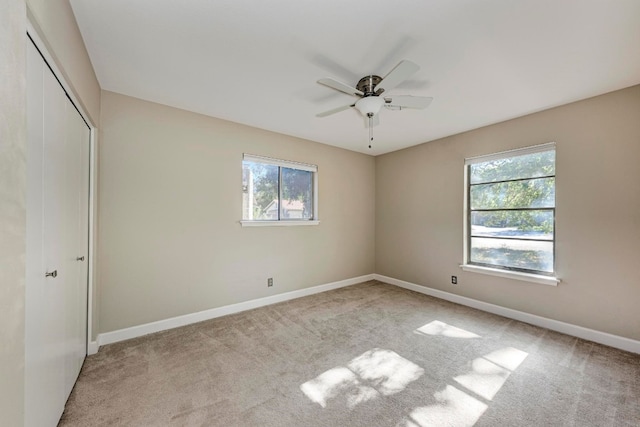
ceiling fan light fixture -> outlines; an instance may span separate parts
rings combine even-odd
[[[355,108],[365,117],[376,116],[385,102],[383,98],[376,96],[368,96],[363,98],[362,98],[355,103]]]

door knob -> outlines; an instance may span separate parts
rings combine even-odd
[[[84,261],[84,258],[86,257],[82,256],[81,257],[77,257],[76,260],[79,261]]]
[[[49,277],[56,278],[57,276],[57,270],[55,270],[51,272],[46,272],[45,275],[45,277]]]

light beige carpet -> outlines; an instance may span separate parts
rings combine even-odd
[[[640,355],[625,352],[373,281],[103,347],[98,354],[88,357],[61,420],[61,426],[119,425],[124,426],[407,426],[640,426]]]

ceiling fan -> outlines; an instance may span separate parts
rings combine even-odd
[[[420,67],[416,64],[407,60],[402,60],[383,78],[376,75],[363,76],[358,82],[355,88],[331,78],[318,79],[318,83],[347,94],[361,98],[354,103],[346,105],[317,114],[316,117],[325,117],[354,107],[367,119],[370,133],[370,142],[373,138],[372,133],[372,127],[378,123],[378,114],[383,106],[391,110],[401,110],[406,108],[417,109],[423,109],[429,106],[433,99],[432,97],[402,95],[392,96],[380,96],[385,92],[389,91],[417,72]]]

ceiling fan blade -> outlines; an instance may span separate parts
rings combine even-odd
[[[363,92],[346,84],[331,78],[325,78],[318,80],[318,84],[319,83],[334,89],[350,95],[354,95],[363,96],[364,94]]]
[[[316,117],[324,117],[343,111],[348,109],[354,106],[354,104],[350,104],[352,105],[347,105],[339,107],[320,113],[316,114]]]
[[[390,71],[376,87],[376,92],[380,93],[383,91],[389,91],[418,71],[420,67],[416,64],[407,60],[403,60]]]
[[[396,107],[400,108],[404,108],[423,109],[429,106],[434,99],[431,97],[413,96],[405,95],[400,95],[402,96],[385,97],[385,106],[389,109],[393,109]]]

